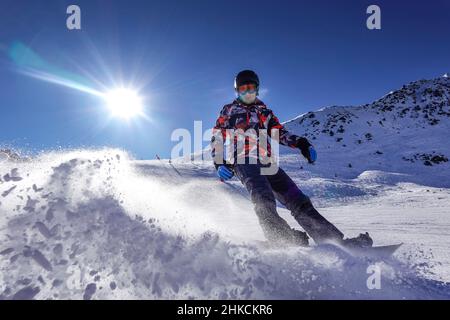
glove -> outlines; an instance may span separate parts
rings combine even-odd
[[[312,146],[306,138],[302,137],[297,140],[296,146],[300,149],[303,156],[307,159],[310,164],[314,163],[317,159],[317,153],[313,146]]]
[[[224,165],[220,165],[217,170],[217,174],[221,180],[226,181],[230,179],[234,176],[234,172],[228,167]]]

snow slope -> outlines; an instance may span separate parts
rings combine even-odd
[[[432,97],[420,104],[437,122],[424,117],[399,116],[399,107],[391,99],[403,99],[397,91],[370,105],[358,107],[329,108],[297,118],[287,124],[291,130],[308,134],[318,148],[320,160],[315,166],[307,165],[297,153],[284,149],[280,164],[313,200],[321,212],[350,237],[369,230],[377,245],[405,242],[393,259],[376,261],[352,257],[328,247],[265,249],[256,244],[263,236],[245,190],[235,179],[228,183],[219,183],[210,162],[177,160],[171,161],[183,177],[174,171],[166,160],[135,161],[124,151],[112,149],[49,152],[25,161],[8,157],[0,160],[0,299],[179,299],[183,298],[286,299],[374,299],[378,298],[450,299],[450,232],[448,162],[438,161],[425,166],[420,153],[437,154],[448,157],[449,143],[444,134],[448,127],[448,78],[415,83],[402,89],[409,100],[414,96],[408,88],[416,88],[416,102],[429,94],[429,86],[446,92],[439,100]],[[367,268],[374,263],[381,269],[381,290],[367,288]],[[338,130],[342,119],[333,127],[336,114],[348,116],[342,133],[330,135],[328,130]],[[293,226],[297,225],[285,208],[279,207],[279,212]],[[392,111],[380,112],[381,107],[393,104]],[[432,105],[447,102],[433,112]],[[380,117],[384,125],[375,124]],[[371,132],[372,140],[364,136]],[[314,126],[314,118],[321,123]]]
[[[440,279],[445,273],[435,276],[437,262],[428,251],[448,248],[449,238],[430,239],[422,234],[419,241],[417,226],[403,222],[412,221],[432,234],[443,228],[435,223],[442,217],[449,221],[438,200],[429,214],[433,219],[420,217],[424,214],[401,195],[402,187],[396,187],[396,195],[371,195],[372,206],[366,207],[362,201],[351,204],[345,203],[323,209],[324,214],[333,220],[349,234],[364,230],[372,231],[379,244],[400,241],[408,243],[396,259],[377,262],[382,270],[382,290],[368,290],[366,286],[366,269],[372,262],[349,257],[340,252],[318,248],[289,248],[282,250],[264,250],[253,244],[255,239],[263,239],[250,205],[241,187],[234,181],[231,186],[217,182],[211,167],[205,164],[187,164],[177,167],[183,176],[181,180],[163,161],[131,161],[124,152],[117,150],[85,151],[44,154],[30,162],[19,163],[11,162],[2,163],[0,169],[2,174],[0,216],[0,286],[1,298],[73,299],[174,298],[397,298],[450,298],[450,286]],[[447,190],[433,188],[427,199],[450,198]],[[312,178],[311,188],[326,188],[332,184]],[[420,186],[411,186],[402,190],[420,193]],[[328,191],[338,195],[342,186],[338,184]],[[435,246],[419,247],[423,241]],[[280,208],[281,214],[288,219],[287,211]],[[385,206],[381,200],[391,197]]]

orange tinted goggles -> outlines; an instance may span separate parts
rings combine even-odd
[[[250,93],[256,92],[257,88],[258,87],[254,84],[245,84],[238,87],[238,93],[242,94],[243,93],[249,92]]]

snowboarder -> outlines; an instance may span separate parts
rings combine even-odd
[[[236,75],[234,86],[237,97],[233,102],[224,106],[216,122],[211,141],[211,150],[218,176],[223,181],[230,180],[235,174],[249,192],[257,216],[265,236],[270,242],[277,244],[291,244],[303,246],[308,245],[308,235],[318,244],[329,241],[348,246],[371,247],[373,242],[368,233],[362,234],[355,238],[344,239],[344,234],[319,213],[314,207],[308,196],[304,194],[282,168],[272,175],[261,175],[261,168],[268,165],[258,161],[249,161],[251,145],[246,138],[244,150],[246,163],[236,162],[237,150],[234,150],[233,161],[226,161],[223,156],[226,137],[230,130],[266,130],[270,136],[271,129],[279,129],[279,144],[298,149],[309,163],[314,163],[317,158],[316,150],[307,139],[288,132],[269,108],[258,98],[260,82],[256,72],[249,70],[243,70]],[[291,228],[287,222],[278,215],[276,208],[276,200],[285,205],[299,224],[306,232],[301,231]],[[270,145],[267,141],[266,152],[270,154]],[[255,139],[260,139],[257,135]]]

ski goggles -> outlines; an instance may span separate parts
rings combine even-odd
[[[249,84],[240,85],[237,89],[238,93],[241,95],[246,93],[250,93],[251,94],[256,92],[258,88],[256,84],[251,83]]]

